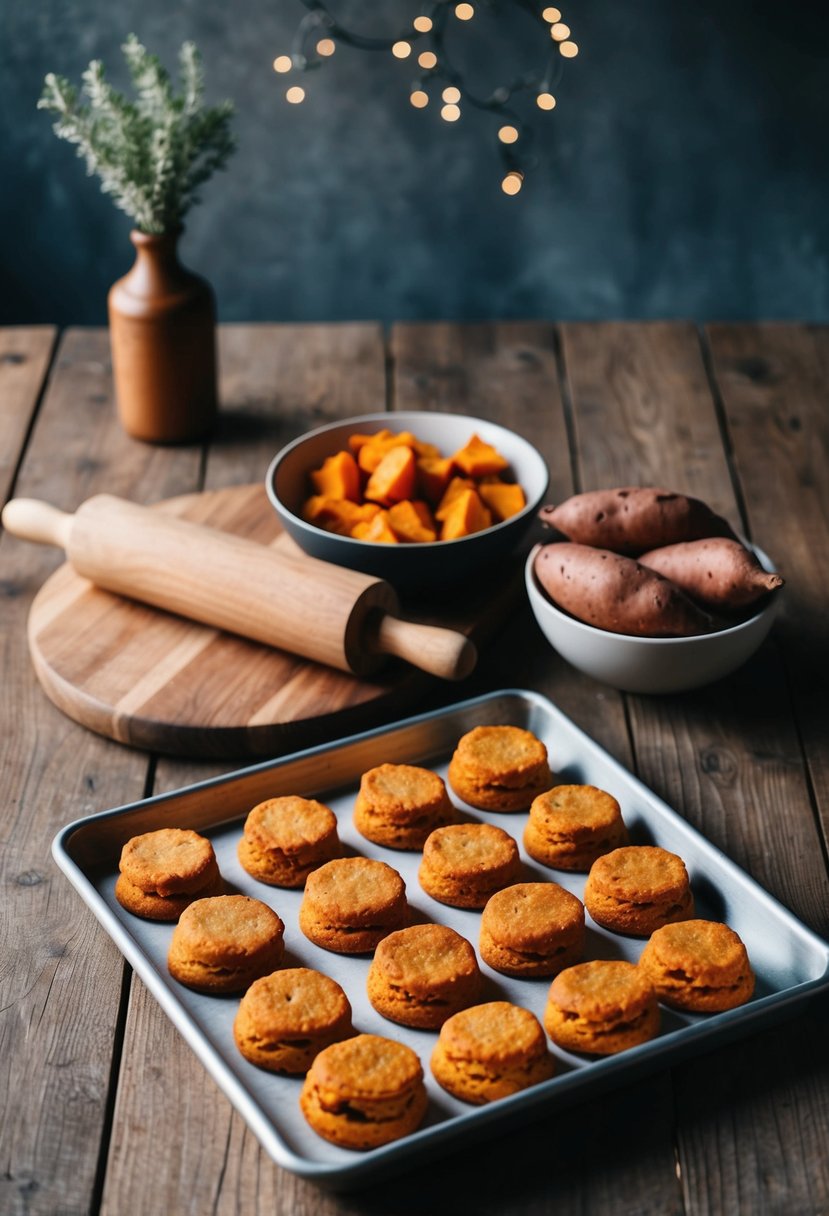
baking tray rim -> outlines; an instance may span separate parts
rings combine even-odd
[[[504,688],[307,748],[71,821],[58,832],[51,845],[55,861],[225,1095],[237,1109],[275,1162],[301,1177],[333,1187],[355,1186],[405,1166],[405,1160],[439,1148],[442,1154],[492,1123],[518,1124],[540,1105],[556,1106],[550,1098],[564,1097],[573,1089],[585,1098],[611,1086],[617,1074],[628,1081],[658,1070],[661,1062],[678,1063],[704,1046],[709,1050],[742,1034],[746,1026],[771,1022],[829,985],[829,944],[718,848],[541,693],[518,688]],[[495,701],[512,699],[530,703],[542,712],[567,720],[568,728],[590,748],[599,750],[605,763],[642,788],[661,816],[667,818],[681,834],[702,842],[741,884],[749,883],[753,894],[824,958],[822,974],[754,1000],[749,1005],[712,1015],[616,1055],[591,1061],[589,1069],[575,1069],[493,1104],[474,1108],[345,1162],[315,1162],[294,1151],[208,1039],[168,984],[71,854],[71,839],[80,829],[127,814],[230,783],[252,774],[280,768],[311,757],[418,726],[422,722],[453,716]],[[234,815],[215,821],[214,828],[240,816]]]

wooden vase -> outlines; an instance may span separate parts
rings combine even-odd
[[[179,443],[195,440],[206,434],[214,424],[217,408],[215,332],[215,304],[210,284],[181,265],[176,254],[180,230],[162,235],[147,235],[135,230],[129,235],[138,255],[129,273],[114,284],[107,297],[114,378],[119,415],[125,429],[133,438],[156,443]]]

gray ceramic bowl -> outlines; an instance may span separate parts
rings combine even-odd
[[[707,685],[733,672],[756,651],[770,630],[779,602],[779,590],[755,616],[731,627],[714,633],[683,638],[645,638],[611,633],[581,622],[556,607],[539,585],[533,570],[535,555],[542,546],[535,546],[528,557],[525,568],[525,580],[532,610],[545,636],[557,652],[577,669],[615,688],[636,693],[676,693]],[[774,567],[767,555],[755,546],[751,547],[765,570],[773,571]]]
[[[446,585],[467,579],[511,554],[531,526],[548,486],[548,468],[538,451],[526,440],[504,427],[470,416],[425,412],[402,411],[361,415],[312,431],[284,447],[271,462],[266,477],[267,494],[284,528],[302,549],[314,557],[387,579],[394,587],[412,589]],[[492,445],[509,461],[512,475],[524,490],[528,505],[517,515],[486,530],[457,540],[395,545],[364,541],[331,533],[304,521],[298,512],[309,493],[308,476],[327,457],[347,447],[348,437],[354,433],[372,433],[385,428],[395,431],[412,431],[421,441],[435,444],[445,456],[463,446],[473,433]]]

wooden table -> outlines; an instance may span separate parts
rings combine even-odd
[[[92,493],[107,490],[140,501],[260,479],[271,454],[295,434],[334,418],[382,408],[455,410],[493,418],[523,432],[541,448],[550,466],[553,501],[578,489],[638,482],[663,484],[701,496],[775,556],[788,579],[784,610],[767,644],[746,669],[711,689],[679,697],[626,697],[573,673],[543,642],[526,609],[502,634],[461,696],[508,685],[535,688],[546,694],[812,928],[829,937],[826,847],[829,807],[826,591],[829,586],[829,414],[829,331],[797,325],[586,324],[500,323],[473,325],[423,324],[313,326],[233,325],[221,329],[223,423],[210,446],[159,449],[129,441],[114,418],[107,334],[101,331],[24,328],[0,331],[0,475],[3,492],[44,497],[69,510]],[[49,858],[50,840],[60,825],[79,816],[203,778],[216,768],[146,756],[89,734],[54,710],[34,680],[26,650],[26,617],[31,598],[60,557],[3,535],[0,541],[3,664],[0,1008],[1,1210],[5,1213],[284,1213],[323,1216],[350,1213],[612,1214],[719,1213],[829,1213],[829,1007],[821,1000],[787,1023],[457,1156],[384,1186],[343,1197],[325,1193],[274,1167]]]

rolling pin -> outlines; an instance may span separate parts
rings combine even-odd
[[[306,556],[279,553],[267,546],[108,495],[97,495],[85,501],[73,516],[39,500],[21,498],[8,501],[1,515],[4,527],[19,538],[62,547],[75,571],[101,588],[241,636],[362,676],[370,674],[389,656],[396,656],[431,674],[450,680],[463,679],[475,665],[477,654],[473,643],[459,632],[400,619],[398,595],[387,581]]]

